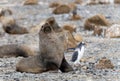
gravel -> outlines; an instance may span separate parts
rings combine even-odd
[[[32,27],[37,25],[42,21],[47,18],[51,16],[55,17],[59,25],[62,26],[65,24],[73,24],[77,26],[77,32],[81,34],[82,35],[84,40],[87,44],[83,58],[87,60],[85,62],[81,62],[81,66],[85,66],[83,67],[74,67],[73,63],[70,61],[72,54],[72,52],[66,53],[65,54],[66,59],[75,70],[73,72],[63,73],[59,72],[61,71],[55,72],[46,72],[38,74],[16,72],[15,68],[16,64],[19,60],[23,58],[24,57],[20,57],[14,58],[16,57],[6,58],[0,58],[0,81],[120,81],[120,38],[110,38],[112,39],[99,37],[92,36],[92,31],[84,31],[83,27],[84,21],[87,18],[94,15],[99,13],[103,14],[107,17],[110,22],[115,23],[119,23],[120,25],[120,5],[108,5],[110,4],[104,5],[97,5],[85,6],[77,5],[78,7],[78,14],[85,18],[82,20],[77,21],[73,21],[67,20],[69,16],[65,16],[68,14],[56,15],[52,14],[52,9],[47,6],[49,6],[48,4],[53,1],[58,1],[56,0],[41,0],[39,1],[40,5],[27,6],[23,6],[20,4],[24,1],[22,0],[8,0],[8,2],[1,3],[3,2],[1,0],[0,7],[6,8],[6,7],[10,8],[13,12],[13,16],[18,24],[29,29]],[[0,36],[1,40],[0,41],[0,45],[15,43],[20,44],[27,44],[32,46],[30,47],[37,48],[38,50],[39,42],[38,35],[37,33],[33,34],[17,35],[9,35],[4,33],[1,24],[0,26]],[[102,69],[96,69],[94,66],[97,61],[102,57],[106,57],[111,60],[111,61],[114,65],[114,69],[106,69],[100,70]],[[73,1],[71,0],[61,0],[67,3]]]

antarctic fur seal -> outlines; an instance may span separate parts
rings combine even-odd
[[[40,73],[53,70],[61,70],[62,72],[66,72],[74,70],[73,69],[67,62],[64,56],[64,45],[63,40],[61,40],[57,33],[54,31],[57,31],[55,24],[53,26],[53,22],[51,18],[50,19],[48,18],[45,24],[43,24],[39,32],[39,45],[40,51],[39,55],[34,56],[26,58],[21,59],[19,63],[16,66],[16,70],[22,72],[36,73]],[[52,22],[48,22],[49,19]]]
[[[35,55],[34,52],[34,50],[33,50],[26,45],[22,45],[12,44],[7,44],[9,45],[4,45],[0,46],[0,58],[7,57],[16,57],[21,56],[26,57]]]
[[[23,27],[21,27],[17,24],[15,19],[10,15],[12,15],[12,11],[9,9],[2,9],[0,12],[0,22],[2,23],[3,29],[6,33],[11,34],[24,34],[29,33],[27,29]]]

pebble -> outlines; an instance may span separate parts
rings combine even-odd
[[[84,39],[88,44],[83,57],[88,59],[87,60],[87,61],[81,63],[82,67],[72,72],[66,73],[51,73],[47,72],[39,74],[24,73],[16,72],[15,70],[15,66],[17,62],[21,59],[20,57],[16,58],[0,58],[0,77],[0,81],[2,81],[1,79],[3,79],[3,81],[106,81],[112,81],[115,79],[116,81],[120,81],[120,77],[119,79],[120,73],[120,63],[116,60],[119,58],[120,50],[120,39],[108,39],[104,38],[94,37],[91,35],[92,32],[85,33],[84,28],[83,30],[84,20],[89,17],[97,14],[100,13],[104,14],[111,22],[115,22],[115,23],[120,21],[120,9],[119,11],[120,5],[117,5],[116,8],[113,8],[109,5],[103,5],[85,6],[77,5],[80,10],[78,10],[78,14],[85,18],[81,21],[69,21],[68,19],[64,19],[69,15],[53,15],[51,12],[52,9],[49,9],[47,5],[46,4],[43,6],[42,2],[50,3],[52,1],[50,0],[41,0],[40,4],[42,4],[42,7],[41,5],[31,6],[8,6],[9,8],[13,10],[13,14],[15,14],[15,18],[18,19],[17,22],[17,23],[30,29],[31,26],[39,24],[41,21],[49,17],[50,16],[54,16],[57,20],[60,25],[68,23],[75,24],[78,28],[77,27],[77,32],[80,32]],[[34,41],[34,43],[37,47],[39,43],[38,36],[38,35],[31,34],[23,35],[18,36],[18,35],[13,36],[6,34],[4,36],[1,25],[0,27],[0,34],[2,34],[0,42],[0,45],[7,44],[15,43],[22,44],[32,44]],[[102,56],[106,56],[111,59],[112,58],[114,57],[116,59],[112,59],[112,60],[116,66],[115,71],[109,70],[99,70],[94,68],[94,63],[96,63]],[[11,2],[7,4],[15,3],[18,4],[24,0],[8,0],[6,1]],[[19,16],[23,17],[22,18],[22,20],[18,20]],[[67,1],[73,1],[71,0],[65,0],[64,4]],[[66,54],[66,58],[68,58],[67,55],[71,56],[68,54]],[[69,58],[67,61],[69,62]],[[88,58],[91,57],[91,59]],[[12,70],[10,69],[13,68]]]

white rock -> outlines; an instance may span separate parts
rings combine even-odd
[[[110,27],[106,29],[105,37],[110,38],[115,38],[120,37],[120,25],[116,24],[115,24]]]

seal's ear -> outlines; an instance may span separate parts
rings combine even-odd
[[[51,17],[47,19],[47,22],[51,25],[53,25],[55,22],[55,18],[53,17]]]
[[[6,9],[6,14],[12,15],[13,14],[11,10],[10,9]]]
[[[2,8],[0,11],[0,16],[12,15],[12,11],[10,9],[6,9]]]
[[[41,31],[43,31],[45,33],[51,33],[52,31],[52,30],[51,26],[47,23],[46,23],[42,26]]]

